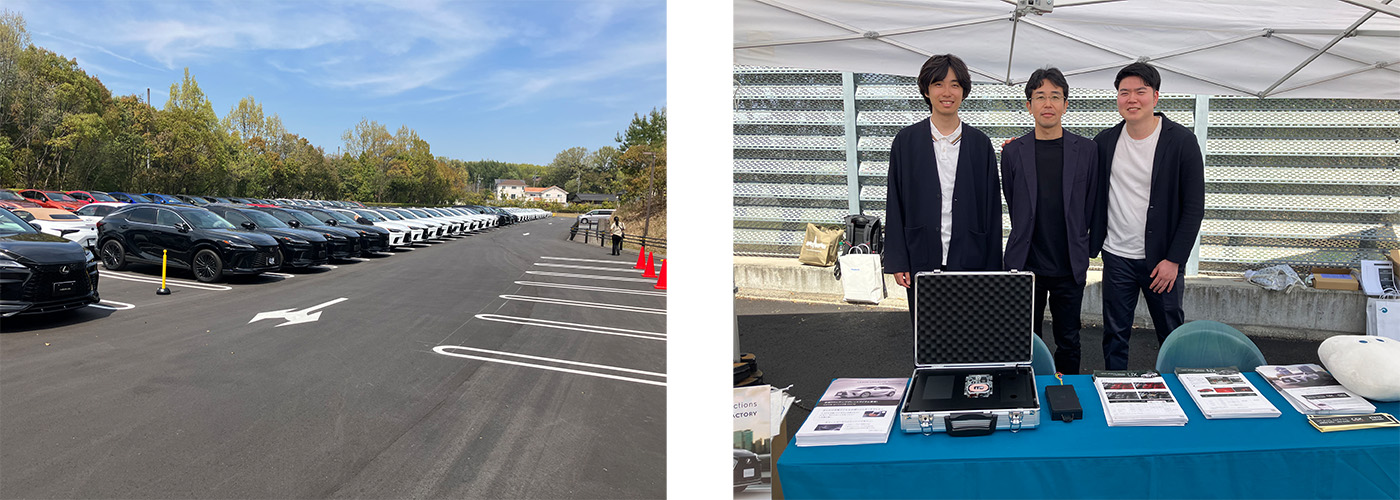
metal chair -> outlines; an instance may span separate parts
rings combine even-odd
[[[1160,348],[1155,369],[1161,373],[1170,373],[1179,368],[1204,368],[1237,367],[1242,373],[1253,371],[1257,366],[1267,364],[1263,354],[1250,339],[1233,327],[1215,321],[1199,320],[1184,324],[1172,332]]]

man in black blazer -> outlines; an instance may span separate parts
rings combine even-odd
[[[1204,214],[1204,173],[1203,158],[1194,132],[1153,111],[1159,97],[1160,74],[1147,63],[1133,63],[1120,70],[1115,79],[1118,109],[1125,121],[1097,135],[1102,180],[1092,233],[1092,253],[1102,252],[1104,264],[1103,275],[1104,354],[1107,370],[1127,369],[1128,343],[1139,290],[1146,301],[1160,343],[1185,320],[1182,305],[1184,276],[1180,268],[1191,256]]]
[[[903,128],[891,144],[887,186],[886,213],[887,218],[884,263],[885,272],[894,274],[897,284],[906,287],[912,316],[914,296],[911,280],[914,273],[943,269],[953,271],[1001,270],[1001,206],[995,154],[987,134],[960,121],[958,110],[963,100],[971,93],[971,78],[965,63],[954,55],[931,56],[922,66],[918,79],[921,94],[930,108],[931,117]]]
[[[1081,360],[1079,339],[1081,308],[1090,252],[1090,223],[1093,218],[1099,172],[1097,147],[1092,140],[1062,130],[1061,118],[1066,110],[1069,90],[1065,77],[1057,68],[1037,69],[1026,83],[1027,110],[1035,117],[1034,131],[1007,143],[1002,152],[1002,186],[1011,219],[1011,228],[1004,257],[1005,268],[1035,272],[1035,333],[1041,336],[1047,301],[1051,311],[1055,346],[1054,359],[1056,371],[1066,374],[1078,374]]]

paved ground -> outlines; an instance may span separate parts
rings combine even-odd
[[[740,335],[740,351],[753,353],[767,383],[779,387],[792,386],[791,392],[801,401],[792,410],[787,423],[792,433],[806,419],[811,404],[817,401],[832,379],[844,377],[909,377],[913,368],[913,347],[912,328],[907,311],[883,311],[864,306],[769,300],[739,299],[735,303]],[[1252,338],[1270,364],[1319,363],[1317,352],[1320,341]],[[1129,369],[1152,369],[1155,365],[1158,345],[1153,330],[1135,329],[1130,340]],[[1101,325],[1086,325],[1081,332],[1082,374],[1104,368]],[[1053,349],[1054,343],[1047,324],[1044,340]]]
[[[324,497],[393,498],[656,498],[665,497],[665,296],[630,268],[635,258],[609,256],[607,250],[565,241],[570,219],[554,218],[505,227],[364,261],[337,263],[335,268],[241,280],[219,286],[198,285],[186,272],[173,273],[172,296],[155,296],[159,268],[139,266],[120,273],[102,272],[100,288],[104,303],[122,310],[89,308],[67,315],[5,319],[0,341],[0,498],[281,498]],[[249,322],[260,312],[318,307],[318,321],[282,326],[282,318]]]

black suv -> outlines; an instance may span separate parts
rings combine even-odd
[[[329,226],[309,214],[296,209],[276,207],[255,207],[250,208],[269,214],[292,228],[303,229],[319,232],[328,240],[328,251],[330,259],[348,259],[361,253],[362,243],[359,233],[349,229]]]
[[[343,214],[319,207],[303,207],[298,209],[303,211],[332,226],[355,231],[362,236],[362,254],[366,256],[376,252],[388,252],[390,248],[390,230],[372,225],[361,224]]]
[[[282,267],[301,268],[324,265],[328,263],[327,240],[322,234],[316,231],[292,228],[269,214],[247,207],[228,204],[211,204],[204,208],[218,215],[236,226],[267,234],[279,242]]]
[[[55,236],[42,233],[9,211],[0,208],[0,316],[7,317],[19,314],[32,314],[52,312],[82,307],[99,302],[97,262],[93,254],[77,243]]]
[[[99,248],[103,265],[110,270],[121,270],[132,262],[159,264],[162,260],[162,251],[168,251],[170,266],[190,269],[200,282],[214,282],[229,274],[258,274],[279,269],[281,265],[277,241],[267,235],[240,229],[206,209],[184,205],[133,205],[109,214],[97,223]]]

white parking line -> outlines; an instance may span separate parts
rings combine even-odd
[[[583,266],[563,264],[539,263],[534,263],[535,266],[564,268],[590,270],[595,270],[615,272],[621,272],[638,273],[638,270],[629,268],[607,267],[587,266]]]
[[[90,305],[89,307],[94,307],[102,309],[115,310],[122,310],[133,309],[136,305],[120,302],[107,300],[103,300],[97,304]]]
[[[657,280],[653,278],[627,278],[610,276],[592,275],[587,275],[538,271],[526,271],[526,274],[534,274],[544,276],[549,276],[573,278],[582,278],[604,280],[619,281],[638,282],[653,283]]]
[[[604,263],[626,265],[630,266],[635,265],[635,263],[629,262],[606,260],[591,259],[571,258],[559,257],[543,256],[539,258],[545,259],[571,261],[582,262]]]
[[[531,326],[569,330],[637,338],[666,341],[666,333],[640,331],[601,326],[562,322],[533,318],[527,318],[488,314],[477,314],[476,318],[485,320]]]
[[[618,293],[640,295],[666,297],[665,292],[643,290],[621,289],[599,287],[558,283],[552,283],[525,281],[515,281],[514,284],[525,286],[532,286],[556,288],[609,293]]]
[[[499,297],[508,300],[526,301],[562,305],[616,310],[630,312],[634,312],[665,315],[668,312],[664,309],[660,309],[621,305],[578,301],[563,299],[553,299],[547,298],[516,295],[500,295]]]
[[[633,382],[664,387],[666,383],[662,382],[580,370],[507,360],[484,357],[458,353],[447,352],[448,349],[457,349],[483,351],[479,349],[474,349],[461,346],[437,346],[433,350],[440,354],[488,362],[507,364],[596,377]],[[606,369],[642,373],[664,377],[665,375],[639,371],[602,365],[596,365],[546,358],[539,358],[495,351],[484,351],[494,353],[524,357],[532,359],[542,359],[554,362],[581,365]]]
[[[261,274],[265,276],[270,276],[286,278],[290,278],[295,277],[295,275],[289,274],[280,273],[272,272],[265,272]]]
[[[100,270],[100,275],[109,277],[115,279],[138,282],[160,284],[161,282],[160,278],[145,276],[124,274],[106,270]],[[227,291],[233,289],[227,286],[167,279],[167,286],[180,286],[204,290],[221,291]]]

